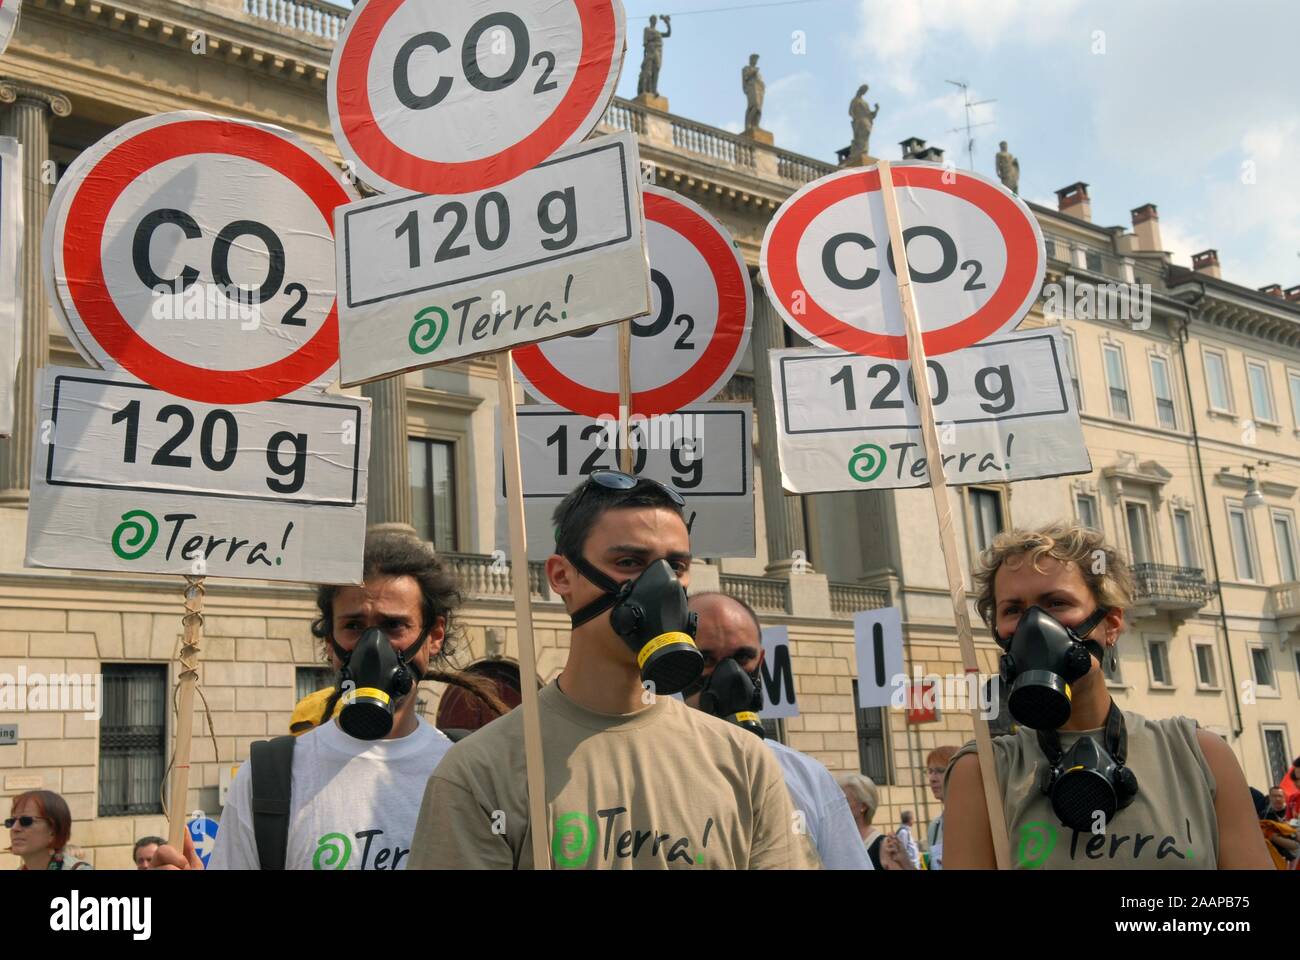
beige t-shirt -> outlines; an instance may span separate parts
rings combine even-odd
[[[1217,818],[1214,807],[1215,781],[1198,742],[1195,721],[1181,716],[1152,722],[1131,711],[1123,711],[1128,737],[1128,765],[1138,779],[1139,791],[1131,805],[1117,812],[1101,832],[1078,832],[1061,824],[1040,785],[1049,762],[1038,745],[1036,732],[1022,727],[1017,734],[992,739],[1010,840],[1012,866],[1017,869],[1217,869],[1219,846]],[[1061,749],[1066,752],[1085,731],[1060,731]],[[977,752],[973,741],[959,750],[948,767],[945,783],[959,757]],[[1086,731],[1104,746],[1104,730]]]
[[[556,869],[737,869],[818,868],[819,863],[805,832],[801,833],[776,758],[754,734],[665,697],[629,716],[597,714],[573,703],[554,682],[539,692],[552,863]],[[452,747],[427,784],[412,846],[409,869],[532,868],[522,710],[516,709]]]

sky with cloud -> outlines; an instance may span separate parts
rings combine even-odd
[[[1021,193],[1028,199],[1055,206],[1055,190],[1079,180],[1089,182],[1094,222],[1129,226],[1131,209],[1149,201],[1158,204],[1164,244],[1178,264],[1189,265],[1192,252],[1217,247],[1225,278],[1249,286],[1300,284],[1300,179],[1291,167],[1300,157],[1300,4],[1292,0],[820,0],[782,4],[771,0],[627,0],[629,51],[617,92],[634,97],[641,58],[641,35],[650,13],[672,14],[673,36],[665,42],[660,87],[674,113],[738,132],[746,107],[739,74],[750,53],[758,52],[767,92],[762,126],[774,132],[777,145],[830,162],[852,140],[847,107],[860,83],[870,83],[867,99],[881,107],[871,139],[871,153],[896,160],[901,140],[915,135],[943,148],[959,167],[971,166],[965,151],[963,93],[948,80],[966,81],[971,101],[996,100],[973,110],[974,169],[991,176],[998,140],[1007,140],[1022,166]]]

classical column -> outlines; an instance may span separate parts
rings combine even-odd
[[[806,561],[807,547],[802,496],[786,496],[782,487],[776,440],[777,432],[775,401],[769,363],[769,351],[785,347],[783,321],[770,303],[761,282],[756,276],[754,286],[754,315],[751,343],[754,360],[755,404],[760,436],[765,441],[759,445],[758,455],[763,483],[762,495],[768,550],[768,575],[787,576],[795,560],[795,551],[801,551]]]
[[[412,506],[407,443],[407,410],[404,374],[362,385],[362,394],[372,400],[371,433],[368,487],[368,525],[411,530]]]
[[[35,395],[36,371],[49,362],[49,309],[41,266],[41,240],[53,187],[52,165],[48,170],[50,129],[53,116],[65,117],[71,114],[71,103],[61,93],[9,80],[0,80],[0,103],[9,105],[0,124],[4,135],[16,137],[23,146],[22,177],[23,216],[22,249],[18,265],[20,290],[23,300],[19,321],[22,329],[22,351],[15,387],[15,420],[13,436],[0,444],[0,503],[26,503],[30,480],[32,440],[39,400]]]

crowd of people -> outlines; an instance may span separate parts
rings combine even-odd
[[[860,773],[833,775],[815,759],[766,737],[758,716],[763,655],[760,618],[744,601],[717,592],[689,594],[692,550],[680,495],[653,480],[599,470],[565,498],[555,511],[556,547],[544,571],[573,625],[564,669],[538,693],[551,862],[561,868],[971,869],[995,867],[995,841],[974,744],[936,747],[926,756],[924,777],[939,807],[922,839],[912,810],[883,830],[879,787]],[[399,533],[375,533],[366,542],[363,585],[320,587],[314,632],[340,677],[336,686],[304,700],[293,714],[293,734],[257,744],[233,781],[208,869],[531,868],[533,863],[523,711],[507,711],[492,683],[449,666],[464,637],[455,618],[461,598],[456,580],[427,544]],[[1018,868],[1264,868],[1295,865],[1300,772],[1253,803],[1240,766],[1228,744],[1186,718],[1149,719],[1117,708],[1104,682],[1102,663],[1122,634],[1133,583],[1123,558],[1093,530],[1061,524],[999,535],[975,571],[978,610],[1004,652],[1004,674],[1017,733],[994,739],[997,785]],[[71,815],[58,793],[36,791],[15,797],[6,828],[23,869],[84,869],[89,866],[70,844]],[[451,684],[481,700],[493,721],[455,742],[417,712],[415,689],[427,679]],[[132,855],[140,869],[202,870],[190,840],[178,851],[158,837],[142,837]],[[1181,851],[1162,841],[1167,825],[1187,823]],[[1051,842],[1025,841],[1050,824]]]

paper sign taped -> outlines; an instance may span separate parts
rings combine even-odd
[[[761,668],[763,705],[760,715],[763,720],[795,717],[799,715],[796,695],[788,630],[786,626],[762,628],[762,645],[765,655]]]
[[[954,485],[1003,482],[1091,472],[1091,461],[1084,442],[1059,327],[1006,335],[926,361],[947,482]],[[770,352],[777,407],[778,446],[784,489],[799,494],[928,485],[928,472],[909,362],[803,348]]]
[[[361,582],[361,546],[365,536],[370,400],[304,391],[286,398],[229,408],[180,399],[121,375],[63,368],[41,370],[39,427],[33,439],[32,489],[26,561],[29,566],[167,574],[210,575],[262,580],[349,583]]]
[[[907,682],[904,667],[902,623],[900,610],[894,607],[857,612],[853,615],[858,676],[858,700],[860,708],[887,707],[893,705],[895,687]]]
[[[752,405],[712,403],[637,422],[630,429],[634,451],[633,473],[653,478],[677,491],[686,502],[685,517],[690,528],[691,550],[695,557],[754,556],[755,539],[753,465],[751,451]],[[542,560],[554,552],[553,512],[562,499],[596,469],[618,469],[618,421],[591,419],[547,404],[517,407],[529,559]],[[497,544],[508,546],[500,439],[497,435]]]
[[[370,198],[337,210],[342,381],[349,386],[404,371],[495,352],[646,314],[651,305],[636,139],[630,133],[597,138],[556,154],[552,159],[494,190],[451,197],[409,193]]]

